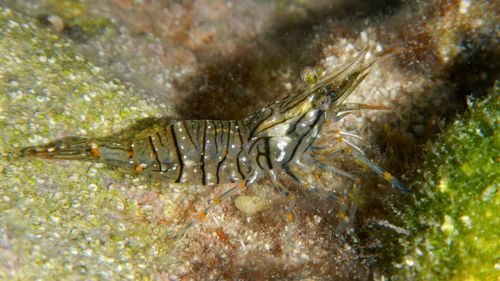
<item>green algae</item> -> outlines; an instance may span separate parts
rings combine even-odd
[[[88,6],[80,1],[68,1],[52,0],[50,1],[46,1],[42,12],[48,15],[56,15],[61,17],[65,25],[64,31],[69,37],[78,42],[84,42],[102,34],[106,32],[114,32],[113,25],[110,19],[94,15],[89,11]]]
[[[412,185],[416,195],[416,203],[405,216],[412,234],[405,247],[407,253],[399,279],[426,280],[496,280],[499,275],[500,234],[498,230],[500,223],[500,198],[498,190],[500,179],[500,139],[498,133],[498,124],[500,116],[500,86],[497,81],[493,93],[481,101],[470,99],[468,116],[456,122],[436,141],[427,147],[426,161],[419,172],[421,179]]]
[[[110,19],[105,17],[100,16],[91,9],[88,4],[80,0],[48,0],[40,3],[29,4],[22,1],[10,3],[11,7],[32,17],[38,19],[38,23],[52,28],[58,33],[63,33],[77,42],[85,42],[107,33],[113,34],[116,30],[114,25]]]
[[[144,194],[156,193],[159,183],[147,178],[135,179],[100,166],[87,163],[20,159],[18,153],[22,147],[43,143],[70,135],[102,136],[121,129],[144,117],[158,117],[165,113],[165,106],[151,98],[146,98],[132,88],[125,87],[118,81],[109,78],[103,70],[89,62],[76,52],[72,43],[44,28],[40,28],[34,21],[11,10],[0,7],[0,126],[2,133],[0,140],[0,261],[0,279],[30,280],[38,278],[46,280],[67,279],[97,279],[134,278],[165,270],[173,263],[167,255],[170,233],[160,225],[161,218],[172,212],[172,201],[160,192],[156,195],[162,203],[153,208],[152,203],[144,199]]]

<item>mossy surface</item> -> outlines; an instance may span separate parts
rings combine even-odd
[[[35,1],[31,3],[28,1],[21,1],[9,3],[13,8],[37,19],[37,22],[41,25],[49,27],[56,31],[56,33],[64,34],[77,42],[85,42],[102,35],[111,34],[115,32],[115,27],[110,19],[99,15],[93,11],[85,1],[77,0],[48,0],[43,2]]]
[[[500,139],[498,133],[498,124],[500,116],[500,86],[497,81],[493,93],[482,101],[469,99],[469,112],[466,117],[454,123],[439,139],[428,146],[425,162],[419,172],[421,179],[412,185],[416,195],[416,204],[409,210],[405,218],[413,234],[405,247],[408,253],[404,261],[400,279],[439,280],[496,280],[499,274],[500,231],[497,230],[500,225],[500,198],[499,194],[500,172]]]
[[[156,196],[163,204],[155,209],[143,195],[157,191],[157,182],[144,178],[135,179],[97,165],[87,163],[20,159],[19,152],[22,147],[41,144],[63,137],[73,135],[87,136],[106,135],[123,128],[146,116],[153,117],[168,113],[161,104],[110,78],[100,68],[93,65],[76,52],[72,43],[63,39],[46,28],[40,28],[35,21],[6,8],[0,8],[0,127],[2,132],[0,142],[0,279],[31,280],[37,278],[45,280],[76,279],[103,279],[132,278],[166,268],[170,263],[168,256],[158,257],[165,253],[169,240],[165,228],[149,222],[153,216],[163,216],[157,212],[168,212],[171,201],[160,194]]]

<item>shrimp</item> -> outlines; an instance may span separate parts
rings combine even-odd
[[[43,146],[28,147],[22,150],[23,157],[34,157],[101,162],[133,174],[152,175],[172,183],[186,183],[207,186],[218,184],[233,184],[231,188],[215,199],[185,230],[198,221],[203,220],[209,210],[246,187],[266,178],[271,180],[289,199],[287,219],[287,241],[289,236],[295,203],[295,195],[280,183],[278,178],[287,177],[303,186],[307,185],[300,175],[294,173],[291,168],[304,165],[301,160],[313,159],[310,163],[353,180],[357,186],[360,181],[349,173],[323,163],[317,159],[339,152],[349,156],[375,172],[397,190],[403,192],[409,191],[402,182],[368,159],[360,148],[348,139],[357,136],[340,130],[335,131],[335,142],[320,147],[317,140],[322,136],[328,136],[331,132],[322,130],[325,124],[337,122],[354,111],[368,109],[377,110],[391,108],[363,104],[343,103],[346,99],[368,74],[370,68],[380,56],[370,59],[366,59],[368,50],[364,50],[357,56],[320,77],[312,71],[308,70],[302,75],[306,83],[300,88],[291,94],[270,104],[240,120],[185,120],[157,119],[146,126],[138,126],[122,133],[102,138],[82,138],[74,137],[62,139]]]

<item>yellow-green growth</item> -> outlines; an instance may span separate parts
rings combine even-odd
[[[38,18],[39,23],[44,24],[61,33],[65,34],[76,41],[83,42],[107,32],[114,32],[114,27],[110,19],[100,16],[89,8],[89,5],[80,0],[47,0],[38,4],[41,6],[36,9],[22,2],[11,4],[15,9],[34,17]]]
[[[42,280],[135,279],[146,279],[154,270],[165,271],[171,266],[173,257],[165,256],[170,246],[168,237],[172,235],[163,227],[156,227],[164,216],[172,216],[176,209],[169,196],[157,192],[159,183],[146,179],[129,178],[119,172],[81,162],[68,163],[35,160],[27,161],[11,157],[23,147],[47,142],[67,135],[102,136],[126,127],[140,117],[157,116],[164,112],[160,104],[142,96],[137,92],[106,76],[105,72],[88,61],[76,51],[73,44],[47,28],[40,28],[36,21],[6,8],[0,7],[0,127],[2,131],[0,141],[0,280]],[[136,198],[153,198],[144,201]]]
[[[416,203],[408,211],[405,218],[412,233],[405,246],[406,255],[403,261],[403,268],[397,280],[463,280],[497,280],[500,275],[499,264],[500,242],[500,198],[499,194],[500,174],[500,139],[498,133],[498,124],[500,117],[500,96],[499,83],[497,82],[492,94],[480,101],[469,99],[469,112],[463,120],[456,121],[439,139],[427,147],[426,161],[421,169],[420,180],[414,184],[412,189],[416,192]]]

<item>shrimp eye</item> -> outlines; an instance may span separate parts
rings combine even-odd
[[[300,75],[302,80],[308,85],[312,85],[317,83],[318,81],[318,76],[315,69],[311,67],[307,67],[305,68],[304,68]]]
[[[330,97],[326,96],[320,96],[319,98],[315,100],[315,105],[319,110],[326,111],[329,107],[331,103],[331,101]]]

